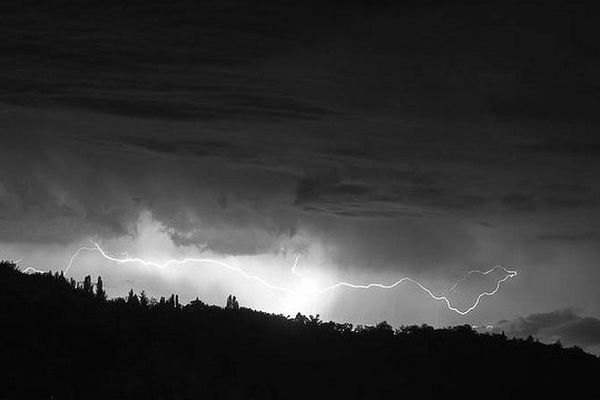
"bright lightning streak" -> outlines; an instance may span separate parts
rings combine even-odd
[[[509,271],[504,268],[500,266],[496,266],[484,272],[482,271],[476,270],[472,270],[468,272],[461,278],[456,281],[453,285],[449,287],[447,291],[450,292],[454,291],[459,284],[467,280],[469,276],[473,275],[474,274],[478,274],[484,276],[489,274],[497,270],[504,270],[502,271],[508,274],[513,273],[517,274],[516,273],[515,271]]]
[[[486,275],[498,268],[502,269],[507,275],[503,278],[497,281],[496,285],[493,291],[479,294],[473,304],[465,310],[461,310],[451,304],[450,300],[445,296],[440,296],[436,295],[429,289],[417,281],[407,277],[402,278],[392,284],[388,285],[377,283],[372,283],[365,285],[359,285],[343,282],[339,282],[324,289],[321,291],[327,291],[342,287],[346,287],[356,289],[369,289],[373,288],[392,289],[405,282],[413,283],[429,295],[433,300],[446,302],[445,303],[448,309],[457,313],[463,316],[474,310],[479,304],[482,298],[486,296],[492,296],[499,290],[502,283],[516,276],[518,272],[508,270],[503,267],[496,267],[482,274]]]
[[[27,267],[24,271],[23,269],[23,273],[43,273],[46,271],[42,271],[32,267]],[[11,261],[12,263],[16,265],[19,264],[22,260],[22,258],[19,258],[19,259]]]
[[[75,259],[81,251],[97,251],[105,258],[118,264],[133,263],[137,263],[146,266],[152,266],[162,269],[174,264],[177,265],[181,265],[189,263],[210,263],[231,270],[240,274],[249,280],[254,280],[271,289],[281,291],[290,292],[291,290],[287,288],[271,284],[262,278],[249,274],[242,269],[213,259],[203,258],[196,258],[172,259],[162,264],[138,258],[132,258],[128,257],[120,258],[115,257],[109,254],[96,242],[92,242],[95,247],[82,247],[78,249],[71,258],[69,263],[65,271],[66,273],[71,268]]]
[[[46,271],[35,269],[37,268],[31,267],[27,267],[24,271],[23,269],[23,273],[32,274],[42,274],[46,272]]]
[[[362,289],[366,290],[376,288],[390,290],[406,282],[414,284],[436,301],[444,302],[449,310],[463,316],[477,308],[484,297],[492,296],[498,292],[502,283],[517,276],[517,271],[509,270],[501,266],[496,266],[486,271],[470,271],[452,285],[447,292],[452,292],[458,284],[466,280],[469,276],[474,274],[487,275],[495,271],[500,270],[506,274],[503,278],[497,281],[493,290],[480,293],[471,306],[462,310],[452,305],[450,299],[443,295],[437,295],[419,282],[409,277],[405,277],[391,284],[374,283],[364,284],[354,284],[346,282],[339,282],[323,288],[317,288],[312,285],[306,287],[301,285],[303,291],[310,291],[322,294],[339,288]],[[162,264],[139,258],[132,258],[127,255],[121,259],[106,252],[98,243],[92,241],[94,247],[82,247],[77,250],[70,259],[69,263],[65,270],[65,274],[72,267],[75,260],[83,251],[96,251],[107,260],[120,264],[133,263],[160,268],[165,268],[171,265],[181,265],[189,263],[208,263],[222,267],[240,274],[247,279],[255,281],[270,289],[290,293],[294,293],[295,289],[274,285],[259,277],[248,273],[242,269],[217,260],[206,258],[194,258],[172,259]],[[296,270],[300,256],[297,256],[291,269],[293,274],[304,280],[308,279]],[[26,271],[30,269],[40,272],[30,267]]]
[[[337,288],[344,287],[355,289],[369,289],[373,288],[388,289],[392,289],[405,282],[409,282],[416,285],[425,292],[433,299],[437,301],[444,301],[449,309],[463,316],[474,310],[479,304],[481,300],[484,296],[492,296],[499,290],[502,283],[511,278],[517,276],[517,271],[512,271],[500,266],[496,266],[484,272],[476,270],[470,271],[452,285],[448,291],[449,292],[453,291],[460,283],[465,281],[470,276],[474,274],[487,275],[495,271],[500,270],[506,273],[505,277],[497,281],[496,285],[493,291],[480,293],[473,304],[465,310],[461,310],[453,306],[450,301],[446,296],[437,296],[429,289],[417,281],[407,277],[402,278],[392,284],[387,285],[378,283],[372,283],[365,285],[360,285],[343,282],[339,282],[318,291],[324,293]],[[296,275],[302,278],[304,277],[296,271],[299,256],[297,256],[291,271]]]

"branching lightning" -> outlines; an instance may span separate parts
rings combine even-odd
[[[356,284],[345,282],[338,282],[329,286],[318,288],[310,288],[311,291],[321,294],[342,288],[367,290],[376,288],[390,290],[406,282],[411,283],[419,288],[435,301],[443,302],[449,310],[463,316],[476,309],[484,297],[492,296],[498,292],[502,283],[517,276],[517,271],[509,270],[501,266],[496,266],[486,271],[475,270],[467,272],[464,276],[455,282],[447,291],[449,293],[455,290],[458,285],[472,275],[477,274],[485,276],[495,271],[500,271],[504,273],[504,277],[498,280],[493,290],[480,293],[469,307],[461,309],[453,305],[450,299],[445,295],[437,295],[431,290],[419,282],[409,277],[404,277],[391,284],[374,283],[362,284]],[[126,252],[124,257],[117,257],[107,252],[97,243],[92,241],[93,246],[80,248],[72,255],[66,268],[65,273],[69,272],[78,256],[83,252],[96,252],[109,261],[120,264],[134,263],[163,269],[171,265],[181,265],[191,263],[210,264],[236,272],[245,278],[256,282],[269,289],[277,291],[290,293],[295,292],[293,288],[286,287],[272,284],[260,277],[251,274],[238,267],[216,260],[208,258],[194,258],[172,259],[164,263],[160,263],[130,256]],[[296,270],[301,256],[297,256],[291,269],[291,273],[303,280],[308,278]],[[35,273],[42,272],[29,266],[24,272],[31,272]]]
[[[433,300],[446,302],[445,303],[448,309],[457,313],[463,316],[474,310],[479,304],[482,298],[486,296],[493,296],[500,288],[501,284],[507,280],[516,276],[518,272],[508,270],[503,267],[497,266],[485,272],[481,272],[481,274],[486,275],[497,269],[501,269],[506,273],[505,277],[497,281],[494,289],[490,292],[485,291],[479,294],[473,304],[465,310],[461,310],[451,304],[450,300],[445,295],[436,295],[429,289],[417,281],[408,277],[405,277],[389,285],[377,283],[372,283],[365,285],[359,285],[343,282],[339,282],[324,289],[323,291],[327,291],[342,287],[346,287],[356,289],[369,289],[373,288],[392,289],[405,282],[410,282],[417,286],[429,295]]]
[[[472,270],[468,272],[461,278],[454,282],[446,291],[450,292],[454,291],[459,284],[465,281],[472,275],[476,274],[484,276],[498,270],[501,270],[507,274],[513,273],[514,272],[516,276],[516,271],[509,271],[504,268],[500,266],[496,266],[486,271]]]

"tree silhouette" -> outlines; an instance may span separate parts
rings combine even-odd
[[[187,307],[189,310],[194,311],[198,311],[208,306],[196,296],[195,300],[192,300]]]
[[[139,298],[139,302],[141,307],[146,308],[149,304],[149,300],[144,290],[143,289],[140,293]]]
[[[295,317],[295,322],[302,325],[306,325],[309,321],[309,318],[298,312]]]
[[[139,301],[138,296],[134,293],[133,289],[130,289],[126,302],[130,305],[135,306],[139,305]]]
[[[237,310],[239,309],[239,305],[236,297],[237,296],[229,295],[227,299],[226,306],[225,308],[229,310]]]
[[[90,275],[86,275],[83,282],[83,289],[82,287],[83,292],[89,294],[93,294],[93,287],[91,277]]]
[[[309,320],[310,324],[315,325],[319,325],[323,322],[320,319],[320,314],[315,314],[317,315],[309,315]]]
[[[103,286],[103,282],[101,277],[99,275],[97,279],[96,290],[96,297],[97,297],[103,300],[106,300],[106,293]]]

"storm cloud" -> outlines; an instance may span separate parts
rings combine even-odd
[[[295,5],[237,0],[201,2],[183,0],[158,2],[27,2],[4,8],[0,14],[0,236],[0,243],[69,245],[93,237],[103,239],[135,237],[140,215],[148,211],[176,246],[189,246],[229,257],[300,251],[317,242],[330,263],[345,272],[420,276],[451,281],[472,268],[502,264],[520,269],[521,291],[493,312],[512,317],[525,299],[528,313],[539,307],[585,306],[600,313],[598,294],[590,285],[600,282],[596,267],[598,236],[594,233],[600,220],[597,91],[600,80],[593,15],[584,5],[509,2],[499,6],[411,2],[349,2],[342,11],[334,2],[303,2]],[[582,289],[551,297],[540,288],[540,280],[548,285],[568,281]]]

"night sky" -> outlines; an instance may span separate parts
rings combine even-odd
[[[580,345],[600,353],[600,111],[600,57],[597,14],[587,3],[504,2],[500,5],[421,1],[393,2],[297,2],[225,0],[215,1],[4,1],[0,11],[0,259],[22,259],[20,266],[63,270],[76,250],[94,240],[113,255],[137,257],[163,262],[173,258],[202,257],[228,262],[271,283],[299,290],[281,294],[224,268],[195,263],[165,268],[110,262],[94,252],[81,253],[68,274],[80,280],[87,274],[102,275],[112,297],[143,288],[154,297],[179,292],[183,300],[199,297],[221,305],[229,293],[236,293],[241,305],[278,313],[319,312],[324,318],[365,324],[386,320],[395,326],[412,323],[492,325],[511,334]],[[297,269],[308,277],[313,288],[344,281],[358,284],[389,283],[410,276],[440,294],[467,272],[501,266],[519,272],[469,315],[459,316],[409,282],[388,291],[340,289],[316,296],[289,270],[299,254]],[[500,272],[471,276],[449,295],[454,304],[464,309],[505,275]]]

